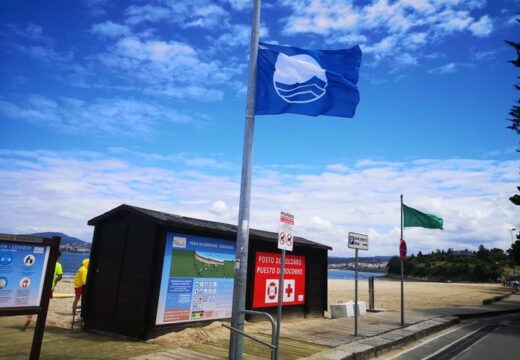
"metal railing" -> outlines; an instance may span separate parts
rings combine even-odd
[[[244,314],[253,315],[263,316],[267,318],[271,323],[272,333],[271,340],[271,344],[267,342],[252,335],[246,333],[229,325],[225,324],[220,324],[224,327],[243,336],[244,336],[269,348],[271,353],[271,360],[277,360],[278,356],[278,348],[276,345],[276,326],[273,317],[269,314],[265,312],[256,311],[250,310],[244,310]]]

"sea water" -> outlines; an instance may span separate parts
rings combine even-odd
[[[355,280],[355,271],[348,270],[330,269],[328,271],[328,279],[352,280]],[[386,275],[385,273],[362,272],[358,272],[358,279],[366,279],[369,277],[373,276],[377,278]]]
[[[81,253],[62,252],[62,256],[61,256],[59,261],[62,265],[63,275],[67,277],[74,276],[78,268],[82,266],[82,260],[89,258],[89,254]]]
[[[64,252],[63,251],[60,261],[63,270],[64,276],[73,276],[81,265],[83,260],[89,257],[89,254]],[[355,279],[355,271],[334,269],[328,269],[328,279],[353,280]],[[380,277],[385,275],[385,273],[362,272],[358,272],[358,279],[366,279],[371,276]]]

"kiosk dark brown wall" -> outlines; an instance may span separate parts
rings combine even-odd
[[[88,221],[88,224],[95,226],[82,316],[87,329],[113,333],[139,339],[148,339],[154,332],[193,324],[179,324],[155,325],[166,238],[167,232],[176,232],[218,238],[225,240],[236,241],[236,226],[227,224],[185,217],[127,205],[122,205]],[[306,256],[306,305],[284,306],[284,316],[322,316],[327,306],[327,254],[330,247],[296,236],[294,250],[291,254]],[[252,306],[255,251],[264,251],[277,253],[277,233],[250,229],[246,306],[249,310]],[[276,308],[255,309],[275,314]]]

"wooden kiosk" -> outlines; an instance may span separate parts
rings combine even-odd
[[[212,320],[230,318],[236,247],[236,226],[227,224],[185,217],[127,205],[122,205],[88,221],[89,225],[95,226],[82,314],[86,329],[118,334],[144,340],[169,329]],[[327,254],[330,247],[296,236],[293,252],[287,256],[284,288],[284,316],[301,317],[322,317],[327,307]],[[246,308],[265,311],[275,315],[277,302],[273,297],[276,290],[280,261],[280,252],[277,248],[277,233],[251,229],[248,265]]]

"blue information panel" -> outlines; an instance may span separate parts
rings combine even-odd
[[[47,266],[50,250],[50,246],[45,245],[25,244],[17,242],[0,241],[0,308],[25,307],[40,306],[45,274]]]
[[[218,319],[231,317],[235,258],[235,242],[213,238],[173,233],[167,233],[160,292],[156,320],[156,324],[163,324]]]

